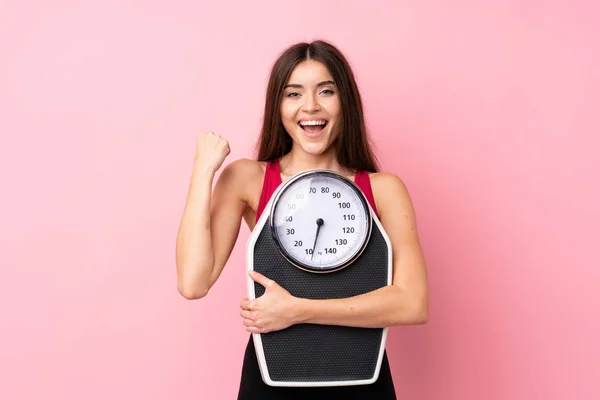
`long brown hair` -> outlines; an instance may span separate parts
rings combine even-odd
[[[378,172],[378,163],[373,153],[364,118],[362,100],[352,71],[347,61],[341,52],[333,45],[323,40],[319,40],[310,43],[304,42],[295,44],[285,50],[278,58],[273,65],[268,83],[266,97],[263,122],[257,145],[259,161],[272,161],[281,157],[288,153],[292,147],[292,142],[291,138],[283,126],[280,109],[284,88],[294,68],[301,62],[311,59],[323,63],[328,69],[338,89],[342,111],[342,130],[335,144],[338,163],[347,168],[352,170],[374,172]]]

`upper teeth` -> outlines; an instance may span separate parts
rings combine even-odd
[[[299,123],[303,126],[310,125],[323,125],[327,122],[323,120],[316,121],[318,120],[314,120],[312,121],[302,121]]]

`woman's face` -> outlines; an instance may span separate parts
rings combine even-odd
[[[341,128],[342,118],[342,113],[340,100],[336,86],[326,66],[320,62],[313,60],[307,60],[297,65],[293,71],[284,89],[283,99],[281,103],[281,111],[282,123],[296,145],[301,147],[305,152],[316,155],[324,153],[335,140]]]

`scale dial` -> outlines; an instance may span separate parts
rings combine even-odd
[[[372,226],[371,210],[361,189],[349,179],[330,170],[311,170],[299,174],[288,180],[276,193],[270,216],[271,231],[280,251],[286,259],[297,267],[307,271],[320,273],[331,272],[344,268],[358,258],[368,243]]]

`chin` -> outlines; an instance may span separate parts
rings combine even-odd
[[[325,135],[321,138],[317,139],[308,139],[304,137],[300,137],[296,139],[296,143],[302,150],[304,152],[311,155],[318,156],[323,154],[327,152],[331,148],[332,144],[327,135]]]
[[[301,143],[300,146],[305,153],[315,156],[318,156],[323,154],[327,152],[330,148],[329,143],[323,142],[321,143]]]

